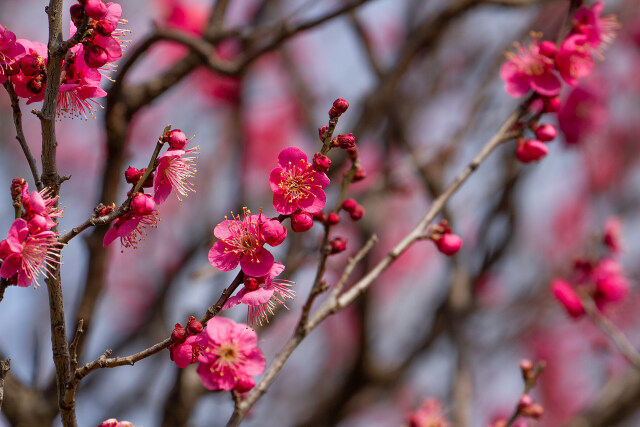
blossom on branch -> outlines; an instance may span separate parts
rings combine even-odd
[[[237,324],[228,318],[214,317],[208,321],[204,334],[208,340],[205,348],[199,357],[199,364],[197,371],[201,378],[203,385],[210,390],[220,390],[246,392],[255,386],[254,376],[262,374],[266,366],[266,361],[261,349],[257,347],[257,333],[244,324]]]

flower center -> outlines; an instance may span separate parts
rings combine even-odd
[[[310,191],[312,186],[318,186],[314,184],[313,171],[310,164],[301,159],[299,165],[293,165],[290,161],[287,169],[281,172],[281,181],[277,186],[284,191],[286,198],[290,201],[305,199],[309,197],[314,197],[313,193]]]

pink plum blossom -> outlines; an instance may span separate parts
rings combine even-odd
[[[573,21],[574,32],[575,31],[586,36],[587,43],[591,48],[600,52],[606,47],[612,43],[616,36],[617,30],[621,27],[614,15],[601,17],[604,6],[603,1],[598,1],[590,7],[582,7],[574,14]]]
[[[604,258],[595,269],[592,276],[596,288],[594,298],[597,306],[601,309],[608,303],[618,301],[624,298],[629,292],[629,284],[626,278],[621,264],[617,260],[610,258]]]
[[[267,275],[260,277],[256,277],[246,276],[244,280],[244,286],[236,295],[229,298],[222,308],[224,310],[235,306],[239,304],[244,304],[248,306],[247,322],[250,325],[262,325],[264,321],[268,322],[269,315],[273,315],[277,303],[286,307],[286,299],[293,299],[296,293],[290,289],[293,283],[286,280],[277,280],[276,278],[285,268],[283,264],[279,262],[275,262]]]
[[[244,324],[237,324],[228,318],[214,317],[208,321],[204,334],[207,338],[207,345],[199,357],[199,364],[197,371],[201,378],[203,385],[210,390],[235,390],[242,393],[248,391],[256,385],[253,376],[262,374],[266,366],[266,360],[261,350],[257,346],[257,333]]]
[[[249,276],[260,277],[268,274],[274,263],[273,255],[263,247],[265,243],[261,231],[263,224],[271,219],[261,215],[251,215],[250,211],[245,208],[242,220],[239,215],[230,220],[226,219],[215,227],[214,234],[220,240],[213,245],[208,255],[209,262],[220,271],[230,271],[240,265],[244,273]],[[277,240],[270,242],[274,247]]]
[[[158,158],[158,164],[153,182],[154,192],[154,199],[157,204],[163,203],[170,194],[172,189],[181,202],[181,196],[187,197],[189,192],[195,192],[193,185],[189,180],[195,176],[196,170],[194,166],[195,156],[187,155],[197,150],[197,148],[187,150],[169,150]]]
[[[185,341],[171,348],[170,349],[170,356],[172,361],[174,361],[179,368],[184,368],[193,363],[197,362],[199,356],[202,352],[207,344],[208,340],[205,334],[201,334],[195,335],[190,335],[186,337]]]
[[[25,53],[25,48],[20,44],[16,42],[16,37],[14,33],[5,29],[4,27],[0,25],[0,84],[7,82],[7,75],[17,74],[19,71],[19,66],[18,61]]]
[[[517,45],[518,50],[517,54],[511,52],[507,53],[508,60],[502,67],[499,74],[506,85],[506,90],[508,94],[514,97],[521,97],[533,90],[541,95],[551,97],[558,95],[561,88],[561,82],[554,72],[555,68],[553,60],[549,57],[542,54],[537,40],[533,40],[529,46]]]
[[[603,85],[582,85],[572,90],[558,112],[558,119],[559,127],[563,134],[565,142],[570,145],[581,143],[585,136],[602,129],[608,120],[609,113],[606,104],[606,94],[603,89]]]
[[[577,86],[579,79],[589,76],[593,71],[595,64],[594,60],[588,48],[586,36],[579,34],[569,36],[564,40],[555,56],[555,61],[557,68],[565,82],[572,86]]]
[[[136,215],[133,211],[129,211],[124,215],[116,219],[113,223],[113,227],[107,231],[103,240],[103,247],[106,247],[113,242],[116,238],[120,238],[121,245],[126,248],[131,247],[136,248],[140,240],[144,238],[144,229],[147,227],[157,228],[158,218],[157,211],[153,211],[150,215]]]
[[[321,211],[326,202],[326,196],[323,190],[330,182],[326,174],[316,171],[308,161],[306,154],[296,147],[289,147],[281,151],[278,157],[278,166],[271,171],[270,178],[270,187],[274,193],[273,204],[276,211],[281,214],[288,215],[294,213],[298,208],[312,214]]]
[[[33,283],[36,288],[38,286],[37,277],[41,273],[48,274],[55,264],[59,263],[60,249],[56,238],[56,234],[50,231],[45,231],[30,235],[27,222],[23,218],[18,218],[13,222],[6,239],[0,242],[0,257],[3,261],[0,270],[0,278],[9,279],[17,274],[17,286],[27,287]]]
[[[31,230],[31,224],[34,219],[39,223],[41,223],[45,226],[39,231],[44,231],[53,228],[56,224],[55,220],[63,214],[57,206],[57,197],[51,197],[52,193],[49,188],[45,188],[39,192],[35,191],[28,193],[28,182],[22,188],[22,202],[25,213],[24,218],[29,222]]]
[[[111,418],[102,422],[98,427],[135,427],[131,422],[125,421],[119,421],[115,418]]]

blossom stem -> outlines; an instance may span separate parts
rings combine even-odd
[[[528,394],[535,385],[538,377],[542,372],[546,366],[544,362],[538,362],[535,367],[533,374],[530,378],[526,379],[524,387],[523,394]],[[521,414],[520,409],[517,404],[516,407],[504,427],[511,427],[515,422]]]
[[[338,122],[338,117],[333,117],[329,119],[329,124],[327,132],[323,142],[323,146],[321,150],[321,154],[325,155],[329,152],[331,148],[331,144],[332,136]]]
[[[640,371],[640,354],[629,341],[625,334],[614,324],[601,313],[597,308],[592,298],[588,297],[584,297],[582,300],[583,306],[587,315],[614,343],[630,364]]]

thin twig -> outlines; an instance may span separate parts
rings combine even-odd
[[[36,188],[40,191],[43,187],[35,159],[32,154],[28,145],[23,131],[22,120],[22,115],[19,103],[19,100],[15,92],[12,84],[10,80],[9,80],[3,84],[9,96],[13,113],[13,118],[16,131],[16,138],[19,143],[29,165]]]
[[[598,310],[593,300],[589,297],[584,297],[582,301],[585,312],[596,325],[611,339],[631,365],[640,370],[640,354],[629,341],[623,332]]]
[[[9,371],[10,369],[10,360],[9,358],[5,361],[0,361],[0,410],[2,407],[3,400],[4,394],[4,381],[5,377]]]

